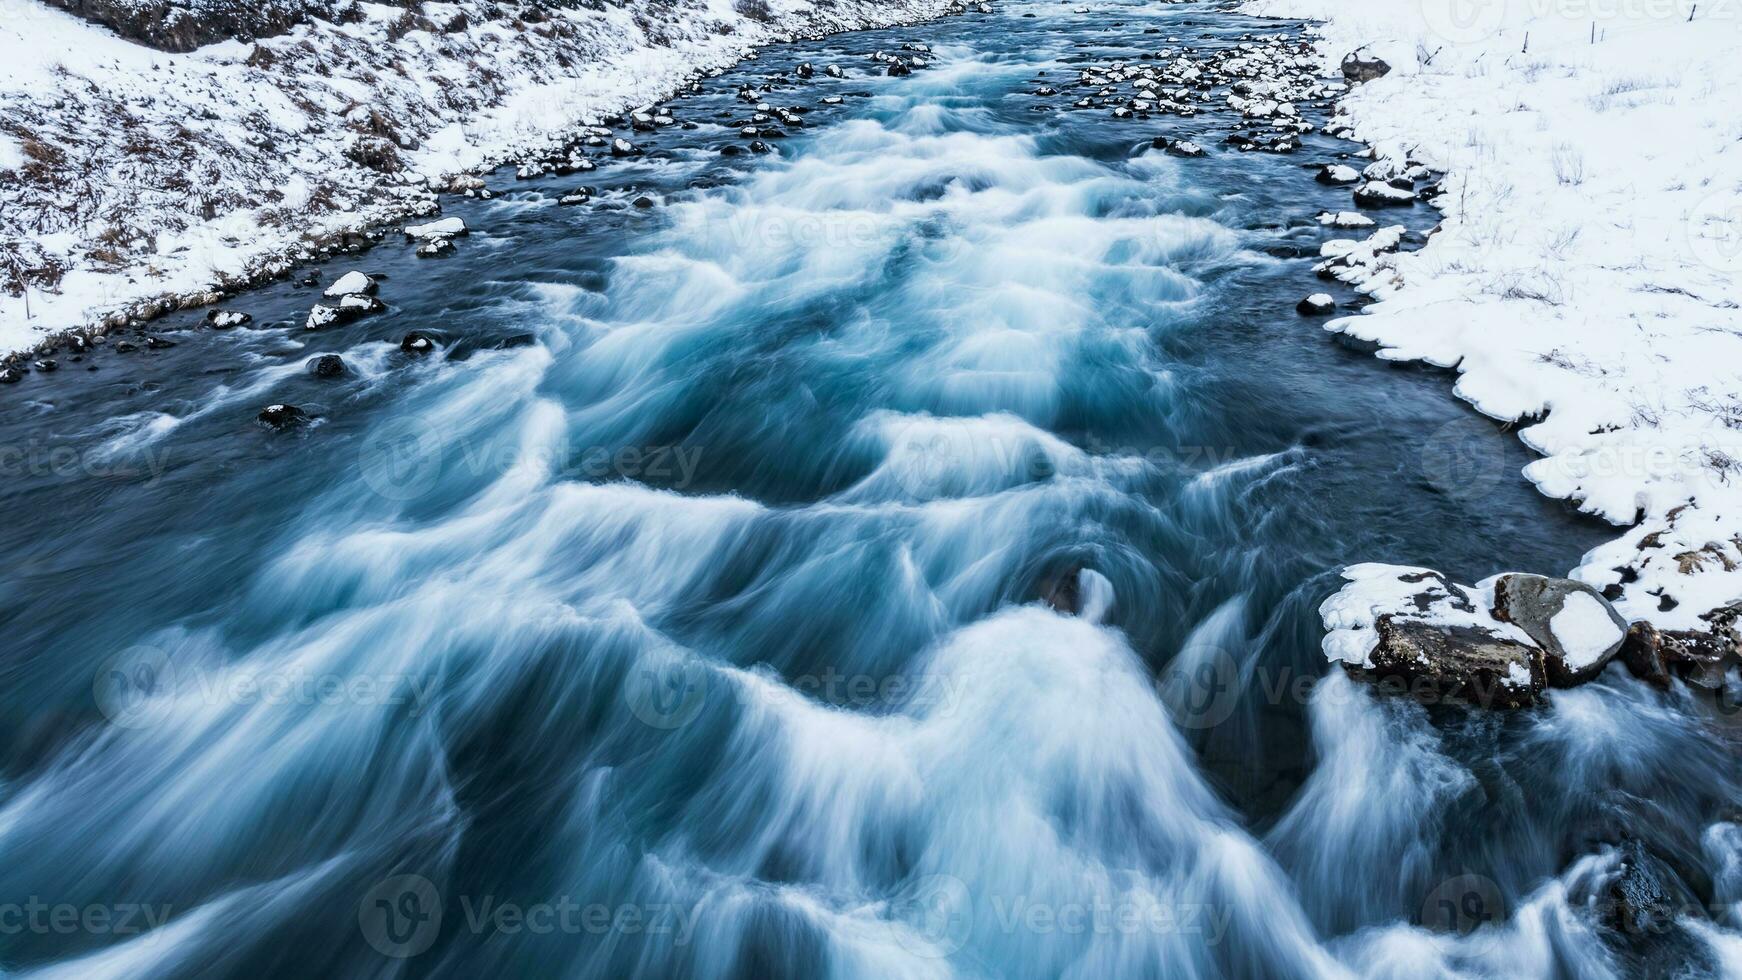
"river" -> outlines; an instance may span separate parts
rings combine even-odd
[[[1294,313],[1317,281],[1318,212],[1349,208],[1348,191],[1314,183],[1312,166],[1359,147],[1314,133],[1294,156],[1222,150],[1230,113],[1130,122],[1030,94],[1093,62],[1301,27],[1241,18],[1219,4],[1002,3],[995,14],[775,47],[668,106],[695,127],[634,136],[651,154],[568,177],[492,177],[496,198],[448,203],[473,229],[450,259],[418,259],[399,241],[320,267],[323,285],[352,267],[378,276],[387,313],[313,333],[299,328],[319,292],[281,282],[235,299],[257,322],[220,334],[185,312],[151,326],[173,349],[93,353],[0,393],[0,445],[11,446],[0,535],[0,901],[136,914],[157,926],[0,929],[0,965],[80,976],[1190,977],[1592,975],[1644,962],[1704,969],[1710,952],[1684,927],[1616,939],[1594,926],[1592,886],[1612,849],[1643,845],[1717,901],[1742,885],[1709,856],[1739,773],[1694,713],[1616,673],[1535,712],[1487,714],[1378,698],[1325,666],[1315,608],[1354,560],[1433,565],[1466,582],[1507,568],[1562,573],[1606,533],[1521,480],[1527,450],[1453,398],[1448,374],[1386,365]],[[735,90],[804,61],[818,77],[767,98],[814,109],[772,155],[719,155],[748,107]],[[933,49],[912,77],[884,78],[867,55],[917,41]],[[313,423],[281,434],[254,421],[268,403],[301,405]],[[1183,160],[1149,147],[1155,135],[1198,139],[1211,154]],[[1079,569],[1081,616],[1039,601]],[[332,351],[349,363],[343,378],[313,378],[304,363]],[[399,352],[410,329],[437,337],[436,355]],[[1434,214],[1397,211],[1418,244]],[[555,206],[580,183],[596,188],[592,205]]]

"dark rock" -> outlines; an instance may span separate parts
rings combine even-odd
[[[1518,708],[1533,705],[1547,683],[1540,650],[1478,627],[1465,625],[1440,625],[1384,614],[1374,623],[1379,643],[1371,656],[1372,668],[1351,668],[1351,672],[1367,675],[1385,688],[1396,688],[1428,703],[1464,703],[1489,708]]]
[[[1297,313],[1303,316],[1320,316],[1329,314],[1335,310],[1336,305],[1331,296],[1320,293],[1311,295],[1301,300],[1297,305],[1296,309]]]
[[[1648,623],[1640,622],[1631,626],[1620,651],[1622,660],[1634,675],[1659,687],[1667,687],[1672,675],[1701,688],[1717,690],[1724,686],[1726,676],[1742,663],[1742,633],[1737,629],[1742,616],[1742,601],[1705,614],[1701,618],[1711,625],[1709,630],[1660,630]]]
[[[22,373],[15,368],[9,366],[4,368],[0,368],[0,384],[14,384],[19,382],[23,377]]]
[[[645,196],[641,196],[634,199],[633,206],[639,209],[650,209],[656,206],[656,202],[650,198]]]
[[[1043,601],[1054,610],[1067,615],[1077,615],[1081,609],[1080,574],[1083,566],[1073,565],[1050,576],[1041,582],[1039,592]]]
[[[33,362],[33,366],[37,371],[45,373],[53,372],[58,368],[58,364],[54,359],[48,358],[44,358]]]
[[[1621,649],[1628,633],[1628,625],[1595,588],[1576,581],[1521,573],[1503,575],[1495,584],[1493,613],[1497,619],[1517,625],[1543,649],[1546,674],[1550,685],[1559,688],[1571,688],[1598,677]],[[1584,595],[1589,601],[1582,612],[1606,619],[1613,629],[1613,641],[1600,651],[1567,649],[1567,642],[1578,639],[1555,633],[1554,622],[1574,596]],[[1601,634],[1601,622],[1594,624],[1587,621],[1585,627]],[[1562,620],[1562,633],[1576,624]],[[1581,609],[1573,609],[1574,616],[1581,614]],[[1588,635],[1584,640],[1589,643],[1595,639]]]
[[[296,406],[281,404],[276,404],[267,407],[260,412],[257,418],[260,423],[275,431],[283,431],[305,424],[309,418],[308,414],[302,409]]]
[[[911,75],[911,69],[907,62],[900,59],[896,59],[889,62],[886,68],[886,75],[890,77],[901,77]]]
[[[1362,59],[1357,53],[1351,53],[1342,60],[1341,67],[1344,77],[1352,83],[1362,83],[1382,77],[1390,72],[1391,66],[1379,58]]]
[[[147,349],[158,350],[173,348],[177,345],[173,342],[154,335],[148,335],[145,339],[145,345]]]
[[[325,354],[317,357],[308,362],[308,372],[315,377],[325,379],[343,376],[348,371],[344,361],[338,354]]]
[[[401,341],[400,350],[408,354],[421,355],[433,352],[436,346],[433,339],[428,335],[419,331],[413,331],[406,334]]]
[[[120,353],[130,353],[138,350],[138,345],[130,341],[123,340],[116,343],[114,349]]]
[[[1619,848],[1621,863],[1620,873],[1609,885],[1598,903],[1598,914],[1604,925],[1628,937],[1659,936],[1671,931],[1679,914],[1701,915],[1703,905],[1672,867],[1654,854],[1638,839],[1627,839]]]
[[[743,147],[733,144],[727,144],[720,149],[721,156],[737,156],[741,155],[745,152]]]

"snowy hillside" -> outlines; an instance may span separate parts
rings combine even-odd
[[[411,9],[370,3],[346,4],[338,22],[315,18],[285,34],[251,43],[228,41],[183,54],[155,51],[37,0],[0,0],[0,351],[20,350],[43,332],[65,329],[165,295],[192,296],[248,281],[308,244],[343,242],[345,232],[433,209],[432,192],[453,175],[548,148],[583,124],[664,97],[694,74],[734,63],[756,45],[783,38],[926,19],[946,12],[948,0],[638,0],[621,4],[422,3]]]
[[[1457,368],[1457,393],[1493,419],[1519,422],[1518,436],[1544,456],[1525,473],[1542,491],[1618,524],[1642,523],[1588,557],[1575,576],[1624,597],[1616,605],[1626,617],[1671,629],[1705,629],[1701,616],[1742,594],[1742,289],[1742,127],[1727,96],[1742,80],[1742,21],[1728,5],[1676,3],[1596,7],[1513,3],[1459,4],[1451,0],[1258,0],[1248,12],[1325,19],[1321,52],[1332,66],[1357,48],[1390,64],[1390,75],[1357,87],[1341,108],[1357,135],[1385,157],[1416,160],[1445,173],[1442,228],[1421,252],[1391,257],[1400,283],[1377,289],[1382,302],[1329,327],[1379,344],[1381,357]],[[1457,433],[1441,433],[1423,452],[1456,456]]]

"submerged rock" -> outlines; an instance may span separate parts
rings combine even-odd
[[[257,418],[259,422],[274,431],[284,431],[302,425],[310,418],[304,410],[296,406],[284,404],[269,405],[260,412]]]
[[[420,331],[413,331],[406,334],[402,339],[400,346],[401,351],[409,354],[420,355],[427,354],[435,350],[434,340],[427,334]]]
[[[348,370],[343,358],[336,354],[323,354],[309,361],[307,367],[310,374],[316,378],[328,379],[343,376]]]

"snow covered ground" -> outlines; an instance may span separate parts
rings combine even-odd
[[[36,0],[0,0],[0,353],[24,349],[43,334],[73,327],[166,295],[195,296],[244,282],[317,240],[435,209],[432,190],[449,187],[446,178],[550,148],[584,124],[668,96],[692,75],[733,64],[757,45],[799,36],[924,20],[945,13],[949,0],[649,0],[553,7],[468,0],[403,7],[357,3],[340,22],[318,19],[257,43],[224,42],[181,55],[152,50]]]
[[[1631,530],[1589,554],[1573,577],[1621,590],[1620,613],[1668,629],[1702,629],[1700,615],[1742,597],[1742,193],[1742,123],[1730,94],[1742,87],[1742,3],[1653,0],[1253,0],[1247,13],[1323,19],[1321,51],[1330,69],[1352,50],[1389,62],[1390,74],[1355,88],[1342,105],[1346,121],[1383,158],[1418,161],[1445,173],[1442,227],[1421,252],[1382,257],[1396,273],[1375,278],[1377,304],[1328,328],[1378,343],[1382,358],[1456,367],[1458,394],[1495,420],[1518,421],[1517,435],[1543,456],[1524,471],[1539,490]],[[1480,448],[1450,429],[1431,438],[1423,456],[1456,461]],[[1482,459],[1460,459],[1470,475],[1482,474]]]

